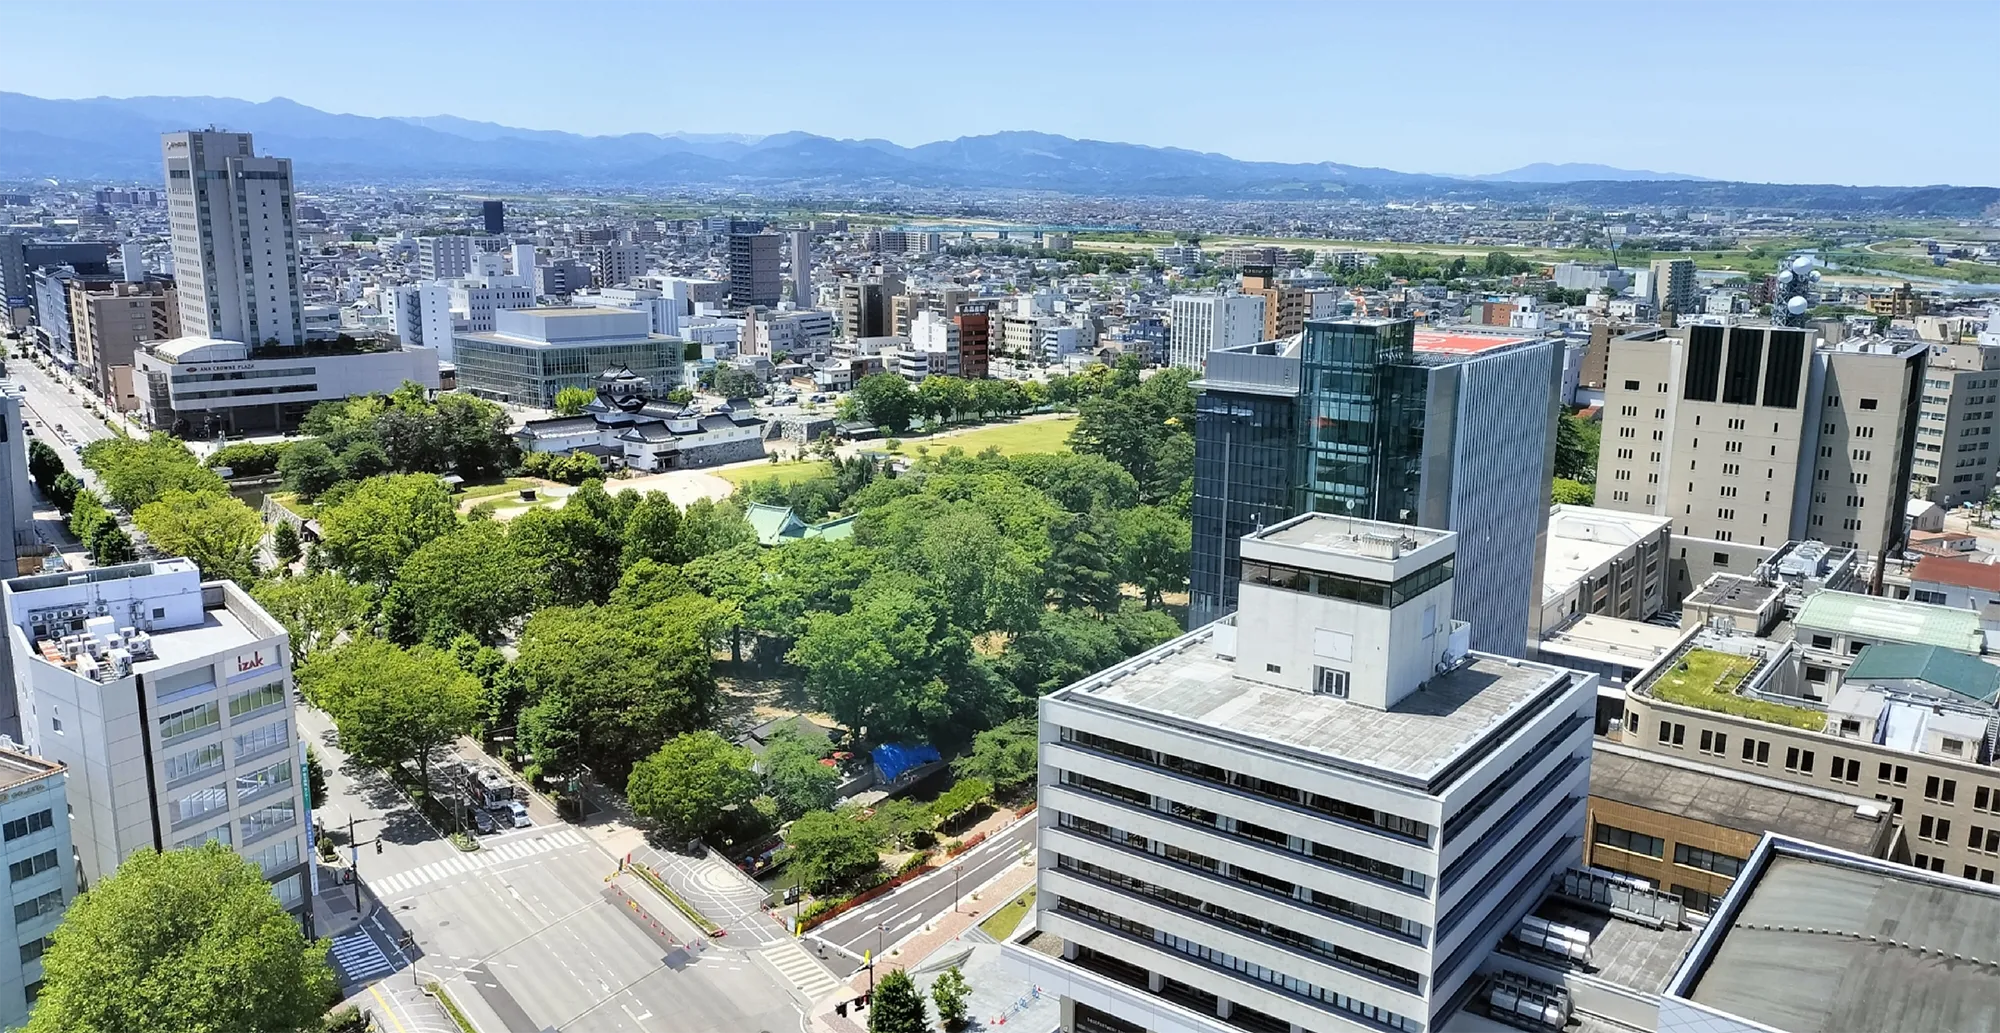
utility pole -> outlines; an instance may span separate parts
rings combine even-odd
[[[954,897],[953,912],[958,914],[960,906],[959,880],[962,868],[962,864],[955,864],[953,868],[954,880]]]
[[[349,824],[350,848],[351,861],[350,874],[353,881],[354,893],[354,901],[358,916],[361,903],[358,870],[358,844],[355,830],[356,820],[350,813]]]

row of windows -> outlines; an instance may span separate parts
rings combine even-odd
[[[1320,843],[1223,816],[1198,808],[1142,793],[1076,772],[1063,771],[1062,785],[1101,796],[1125,801],[1135,806],[1174,817],[1245,840],[1267,844],[1318,860],[1368,878],[1427,894],[1431,882],[1426,874]]]
[[[1245,560],[1241,566],[1241,580],[1245,582],[1350,601],[1372,606],[1395,608],[1451,580],[1454,561],[1447,557],[1397,580],[1392,584],[1265,562]]]
[[[1056,910],[1088,922],[1123,932],[1138,939],[1150,941],[1183,954],[1250,977],[1308,999],[1326,1003],[1361,1016],[1388,1028],[1414,1031],[1422,1028],[1419,1022],[1292,977],[1284,975],[1227,954],[1068,898],[1057,901]]]
[[[1206,920],[1277,942],[1320,957],[1336,964],[1413,991],[1419,987],[1419,973],[1381,960],[1353,949],[1318,938],[1087,862],[1059,855],[1056,860],[1058,868],[1201,917]]]
[[[1624,829],[1599,822],[1594,826],[1593,841],[1598,844],[1631,853],[1659,859],[1664,857],[1664,839]]]
[[[1294,786],[1278,783],[1081,730],[1065,727],[1059,731],[1062,742],[1098,751],[1291,805],[1298,806],[1340,819],[1368,826],[1422,843],[1429,843],[1431,828],[1427,823],[1326,796]]]
[[[4,840],[10,842],[36,832],[53,827],[52,809],[46,809],[15,819],[7,821],[4,825]]]
[[[1421,943],[1429,931],[1422,923],[1237,865],[1231,864],[1068,813],[1058,813],[1058,825],[1065,830],[1185,865],[1263,891],[1307,903],[1339,916],[1357,921]]]
[[[58,863],[58,851],[52,848],[39,854],[11,863],[9,867],[10,881],[17,882],[55,868]]]
[[[17,925],[29,921],[38,916],[61,911],[64,906],[65,891],[59,887],[28,900],[17,903],[14,908],[15,921]]]

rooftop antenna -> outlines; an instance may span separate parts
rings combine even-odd
[[[1817,300],[1817,288],[1822,276],[1813,257],[1808,255],[1799,255],[1783,261],[1775,278],[1776,287],[1771,298],[1771,325],[1800,328],[1806,325],[1808,313]]]

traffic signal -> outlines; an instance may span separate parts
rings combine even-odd
[[[374,841],[374,849],[377,854],[382,853],[383,849],[381,840],[379,838]]]

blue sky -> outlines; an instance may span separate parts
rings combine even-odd
[[[1341,162],[1423,172],[1488,173],[1537,161],[1587,162],[1753,181],[2000,185],[2000,85],[1992,78],[2000,4],[1623,2],[1554,4],[1016,3],[458,3],[177,3],[162,4],[9,3],[0,89],[51,97],[159,95],[282,96],[323,109],[367,115],[443,114],[569,132],[805,132],[913,143],[1012,129],[1216,151],[1243,159]],[[1773,103],[1790,89],[1804,100],[1783,110]]]

